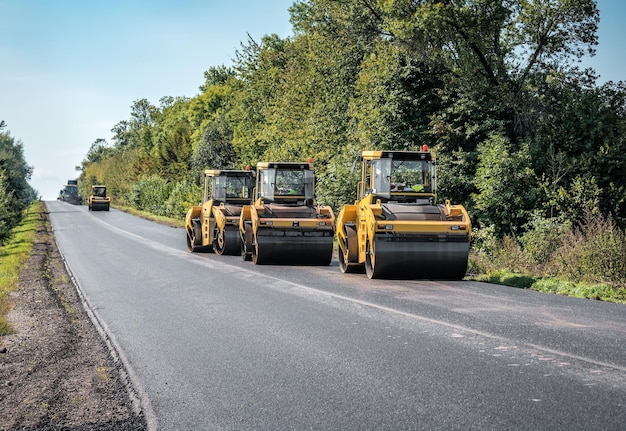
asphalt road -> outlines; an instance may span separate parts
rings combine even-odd
[[[341,274],[335,260],[330,267],[282,266],[256,266],[237,257],[187,253],[184,230],[149,222],[116,210],[88,213],[87,208],[60,202],[47,202],[57,243],[79,285],[99,319],[129,365],[152,427],[164,430],[626,430],[626,306],[572,298],[474,282],[370,280],[363,274]]]

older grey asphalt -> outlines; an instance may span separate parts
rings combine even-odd
[[[104,326],[122,350],[139,385],[149,399],[156,425],[162,430],[471,430],[591,430],[624,430],[626,426],[626,306],[557,296],[473,282],[453,282],[369,280],[362,274],[341,274],[335,261],[330,267],[256,266],[239,258],[209,254],[188,254],[183,230],[149,222],[115,210],[89,213],[86,208],[59,202],[47,202],[55,236],[72,272]]]

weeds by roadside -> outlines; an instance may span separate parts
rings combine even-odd
[[[489,228],[476,232],[474,246],[470,261],[469,273],[472,279],[539,291],[613,302],[626,303],[626,233],[615,224],[610,216],[604,217],[588,212],[578,226],[538,217],[532,223],[529,230],[518,239],[508,236],[498,240]]]
[[[0,246],[0,336],[11,333],[12,329],[5,318],[6,314],[11,310],[11,303],[9,297],[9,293],[16,289],[21,268],[28,258],[32,249],[33,244],[33,240],[41,214],[45,211],[45,207],[42,202],[36,201],[26,211],[25,216],[20,224],[14,228],[11,237],[4,245]]]

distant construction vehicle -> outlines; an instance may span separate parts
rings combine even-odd
[[[421,151],[363,151],[361,155],[361,180],[358,185],[357,201],[342,208],[337,218],[336,232],[338,244],[339,265],[342,272],[355,272],[364,270],[369,278],[390,277],[436,279],[462,279],[466,274],[471,233],[471,222],[468,214],[463,206],[450,204],[449,200],[442,204],[436,204],[436,182],[435,157],[425,145]]]
[[[67,183],[61,191],[60,194],[59,199],[65,202],[72,203],[70,204],[78,205],[82,204],[82,199],[79,194],[78,187],[78,180],[68,180]]]
[[[91,193],[88,199],[88,209],[91,211],[109,211],[110,207],[110,203],[111,199],[107,195],[107,191],[106,186],[102,185],[93,185]]]
[[[302,163],[284,162],[261,162],[257,164],[257,173],[254,203],[243,207],[239,227],[243,245],[243,255],[245,260],[251,260],[256,264],[276,263],[280,264],[329,265],[332,259],[334,232],[334,214],[330,207],[315,203],[315,178],[313,164],[311,160]]]
[[[190,252],[205,251],[213,251],[219,255],[241,255],[241,241],[238,228],[242,206],[251,203],[254,185],[254,172],[250,170],[213,170],[204,171],[204,191],[201,205],[191,207],[188,211],[185,218],[187,247]]]

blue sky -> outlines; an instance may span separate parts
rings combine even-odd
[[[111,141],[111,127],[129,118],[131,104],[144,97],[157,106],[162,96],[196,96],[204,81],[203,73],[213,66],[230,65],[237,49],[249,34],[256,40],[272,32],[286,38],[292,34],[288,10],[292,0],[0,0],[0,120],[4,120],[11,135],[22,142],[27,163],[35,168],[30,184],[47,200],[54,200],[67,180],[79,176],[74,168],[83,160],[91,144],[99,137]],[[626,80],[626,62],[623,45],[626,40],[626,0],[598,0],[601,17],[597,55],[583,64],[594,68],[601,76],[600,83],[610,80]]]

